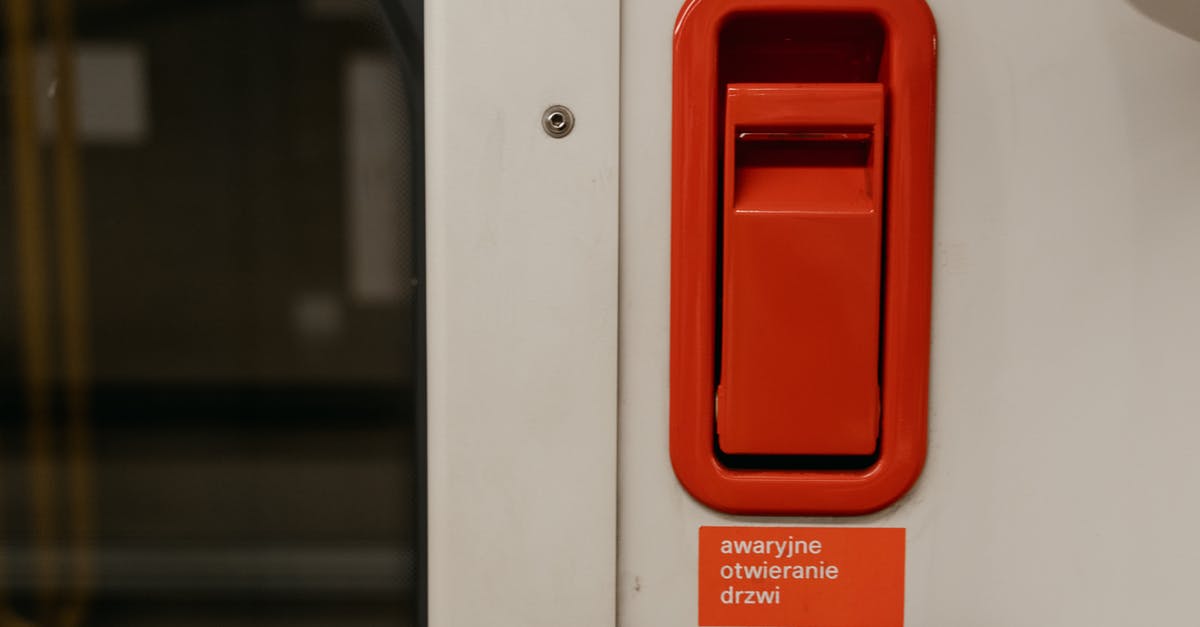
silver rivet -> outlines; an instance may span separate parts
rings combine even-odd
[[[555,138],[561,138],[571,133],[574,126],[574,116],[570,109],[561,105],[554,105],[545,110],[542,118],[543,128],[548,135]]]

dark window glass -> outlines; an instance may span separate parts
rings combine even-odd
[[[420,5],[393,0],[4,0],[0,144],[0,625],[407,625],[417,623],[421,535],[420,335],[417,331],[421,181]]]

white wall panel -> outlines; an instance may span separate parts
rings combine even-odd
[[[908,528],[907,625],[952,627],[1195,625],[1195,564],[1200,558],[1199,386],[1195,383],[1200,340],[1200,42],[1186,36],[1197,24],[1160,24],[1121,0],[932,0],[941,36],[929,463],[913,493],[877,516],[842,519],[752,519],[722,516],[695,503],[674,480],[668,456],[668,296],[669,280],[671,37],[679,0],[629,0],[622,5],[622,57],[619,624],[623,627],[690,627],[696,624],[696,529],[700,524],[743,523],[904,526]],[[1159,11],[1186,20],[1187,11]]]

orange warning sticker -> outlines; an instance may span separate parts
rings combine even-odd
[[[846,528],[702,526],[699,531],[699,625],[703,627],[901,627],[903,623],[905,532],[904,528]]]

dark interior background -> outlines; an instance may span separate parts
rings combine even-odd
[[[74,32],[79,56],[115,48],[136,56],[141,88],[107,98],[88,98],[106,79],[81,75],[91,66],[80,60],[80,109],[138,101],[143,111],[139,132],[116,138],[82,128],[76,138],[84,220],[86,329],[90,351],[86,386],[87,503],[80,504],[66,444],[76,433],[64,399],[59,254],[55,242],[54,126],[38,135],[52,375],[49,380],[52,481],[39,481],[32,473],[30,383],[25,363],[14,205],[13,98],[53,98],[54,73],[31,94],[15,90],[6,71],[0,118],[0,555],[4,623],[120,625],[407,625],[416,621],[419,493],[416,404],[419,352],[415,320],[418,267],[419,79],[410,47],[421,31],[419,5],[365,0],[75,0]],[[374,293],[358,288],[363,232],[384,255],[368,261]],[[84,544],[71,544],[80,506],[92,513]],[[72,576],[82,550],[92,566],[83,591]],[[361,133],[381,111],[392,116],[374,137]],[[77,595],[87,600],[78,619],[60,611]],[[33,515],[39,497],[54,505],[49,522]],[[34,31],[38,49],[49,43],[41,12]],[[3,49],[7,69],[12,56],[6,29]]]

